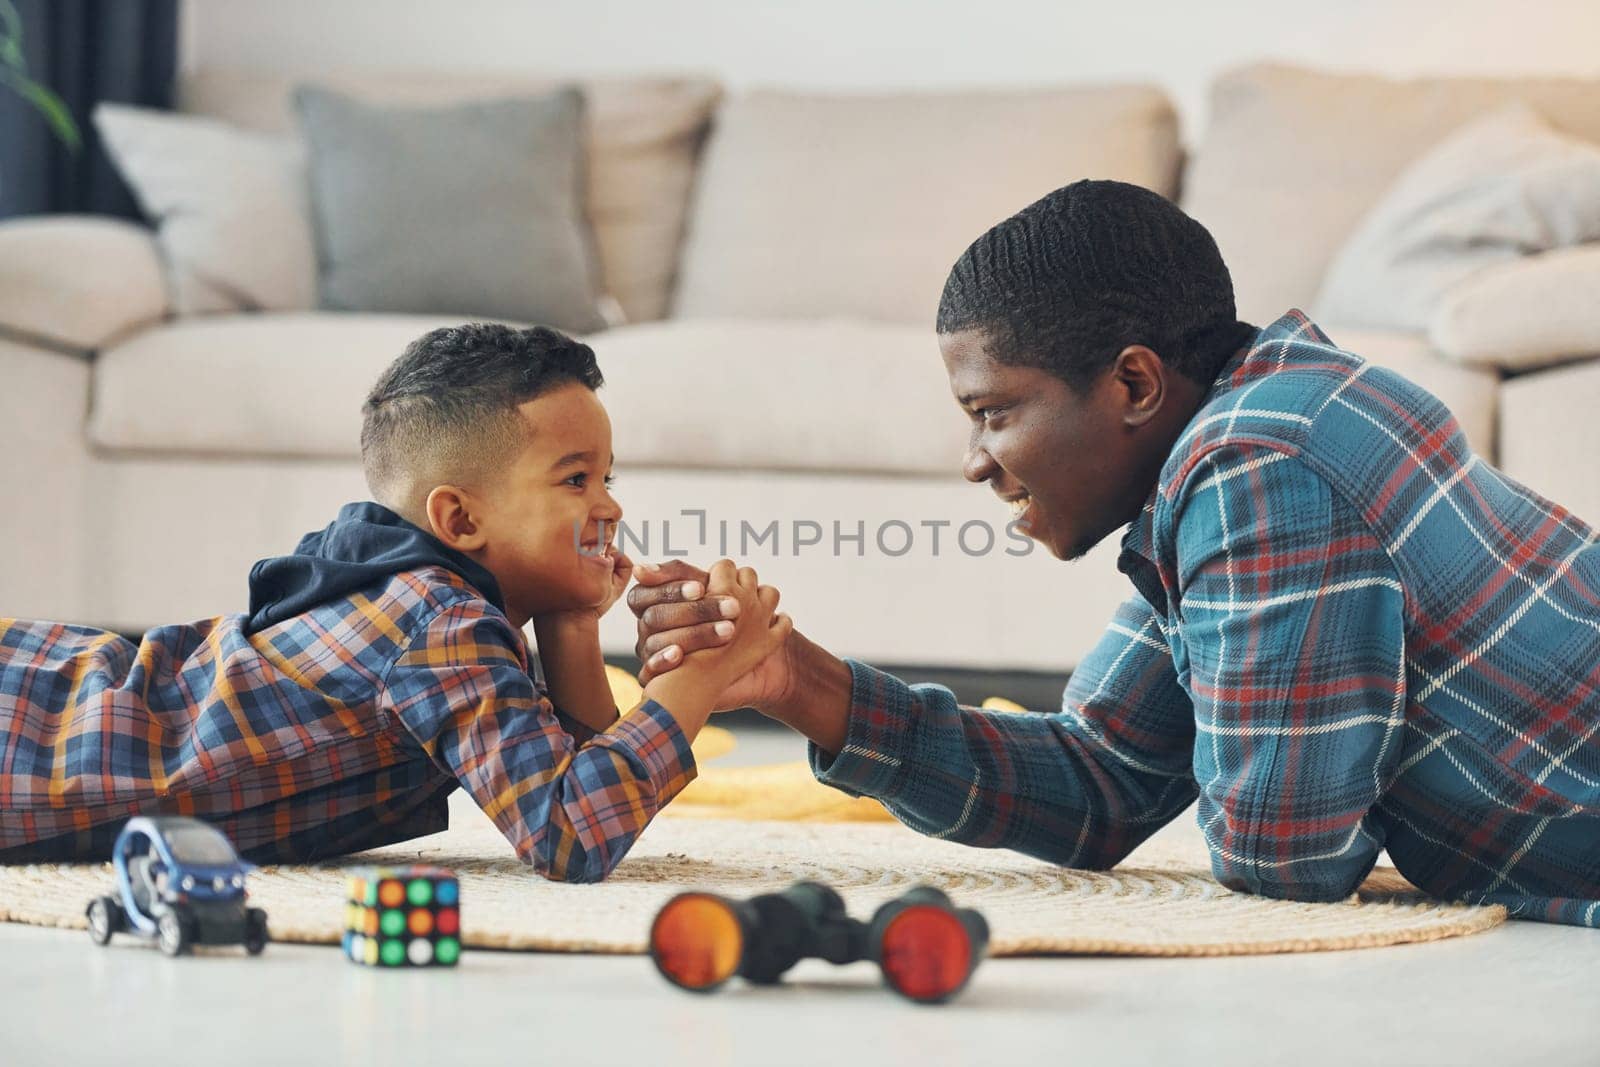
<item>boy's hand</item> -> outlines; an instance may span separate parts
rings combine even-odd
[[[732,640],[743,609],[735,596],[709,594],[710,574],[680,559],[660,564],[647,564],[637,569],[637,581],[627,595],[629,606],[638,619],[638,640],[635,651],[643,666],[639,679],[642,685],[673,671],[697,650],[722,648]],[[764,710],[787,698],[795,672],[793,640],[782,640],[768,656],[728,685],[718,697],[714,706],[719,710],[753,707]],[[780,595],[777,588],[757,585],[770,609],[776,607]]]
[[[614,562],[609,593],[604,601],[595,608],[596,619],[604,616],[617,601],[621,598],[631,579],[634,569],[633,561],[613,545],[609,550]]]
[[[725,631],[716,645],[686,654],[676,646],[662,654],[667,663],[645,681],[645,693],[662,693],[685,686],[694,702],[706,701],[706,710],[728,710],[748,704],[743,693],[763,665],[776,661],[783,665],[780,650],[795,627],[786,614],[773,615],[778,605],[778,590],[759,583],[754,569],[734,567],[732,560],[719,560],[706,577],[706,592],[712,600],[731,600],[736,606],[736,622],[724,621],[716,625]]]
[[[725,694],[731,685],[747,675],[781,648],[793,629],[792,619],[775,611],[780,596],[775,588],[761,586],[753,568],[738,568],[730,560],[723,560],[712,566],[706,587],[713,597],[733,598],[739,605],[732,637],[724,644],[690,653],[678,668],[682,674],[704,677],[712,695]],[[726,707],[724,700],[719,698],[715,706]]]
[[[532,618],[536,628],[544,627],[559,627],[571,631],[597,631],[599,620],[622,596],[633,574],[634,565],[630,558],[613,546],[608,551],[613,560],[613,568],[607,593],[604,599],[595,606],[550,613]]]

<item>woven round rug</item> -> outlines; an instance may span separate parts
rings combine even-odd
[[[549,883],[521,864],[488,820],[473,810],[456,809],[451,831],[346,859],[337,866],[263,868],[250,877],[251,902],[267,909],[274,940],[337,943],[344,918],[345,880],[341,866],[422,862],[454,867],[461,876],[463,939],[467,946],[550,951],[640,953],[657,907],[673,894],[691,888],[740,897],[781,889],[802,878],[837,886],[854,914],[866,918],[874,907],[920,882],[944,889],[959,905],[979,908],[990,922],[992,955],[1099,954],[1202,956],[1348,949],[1437,940],[1484,931],[1505,921],[1504,908],[1450,905],[1425,898],[1391,870],[1380,868],[1350,901],[1334,904],[1298,904],[1233,893],[1212,879],[1198,833],[1156,838],[1110,872],[1067,870],[1006,851],[977,849],[923,837],[897,824],[664,819],[655,821],[606,883],[591,885]],[[0,920],[80,928],[88,899],[111,890],[109,865],[0,866]]]

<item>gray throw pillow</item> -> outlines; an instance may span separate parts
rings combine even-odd
[[[582,207],[584,98],[575,87],[536,97],[472,103],[443,109],[404,109],[376,106],[312,86],[301,86],[293,97],[308,151],[312,208],[317,240],[320,304],[328,309],[461,314],[539,323],[579,333],[600,329],[598,275],[592,240]]]

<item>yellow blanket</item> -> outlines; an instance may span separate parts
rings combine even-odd
[[[661,813],[668,816],[730,819],[834,822],[895,821],[881,803],[869,798],[855,798],[817,782],[804,760],[765,766],[721,768],[704,766],[707,762],[732,751],[737,743],[733,733],[723,728],[707,725],[691,745],[700,768],[698,777]],[[606,667],[618,708],[632,709],[642,700],[642,690],[636,679],[618,667]],[[1001,698],[991,698],[982,705],[993,710],[1024,712],[1022,707]]]

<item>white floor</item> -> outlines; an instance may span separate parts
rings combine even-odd
[[[958,1001],[931,1009],[902,1002],[880,987],[872,965],[803,964],[781,988],[732,987],[708,997],[682,993],[661,982],[646,959],[469,951],[455,971],[376,972],[346,964],[333,948],[273,945],[257,960],[230,951],[174,961],[124,938],[98,949],[82,934],[0,924],[0,1067],[90,1064],[517,1064],[912,1064],[1165,1064],[1191,1062],[1280,1065],[1600,1065],[1600,932],[1518,922],[1485,934],[1433,944],[1348,952],[1200,960],[1073,958],[987,960]],[[786,735],[745,736],[738,757],[747,763],[792,757],[799,750]]]

